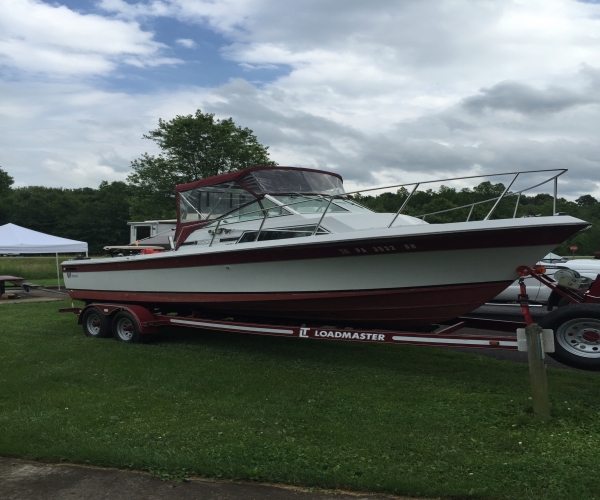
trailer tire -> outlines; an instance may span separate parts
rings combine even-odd
[[[121,311],[116,314],[112,323],[112,332],[115,340],[127,343],[141,343],[142,337],[136,317],[131,313],[127,311]]]
[[[540,327],[554,330],[555,352],[549,354],[552,358],[568,366],[585,370],[600,371],[600,307],[595,304],[575,304],[568,307],[561,307],[547,314],[540,322]]]
[[[106,338],[112,336],[111,325],[111,318],[104,315],[97,307],[91,307],[84,312],[82,319],[82,323],[84,334],[89,337],[96,338]]]

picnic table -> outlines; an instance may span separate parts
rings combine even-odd
[[[6,288],[6,282],[10,283],[16,286],[22,286],[25,280],[24,278],[12,276],[2,275],[0,275],[0,296],[4,294],[5,294]]]

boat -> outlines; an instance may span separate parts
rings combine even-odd
[[[258,322],[273,319],[322,324],[402,328],[436,324],[469,312],[495,297],[515,280],[517,266],[533,264],[572,235],[589,226],[587,222],[565,215],[501,219],[490,218],[501,199],[514,194],[505,189],[485,219],[438,224],[401,213],[418,186],[417,182],[397,213],[376,213],[362,206],[344,191],[342,177],[337,173],[294,167],[255,167],[176,186],[177,226],[167,251],[62,262],[65,284],[72,299],[91,303],[138,304],[152,311],[199,317],[249,319]],[[553,174],[556,200],[556,180],[565,170]]]

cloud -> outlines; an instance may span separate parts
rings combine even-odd
[[[164,57],[160,55],[165,46],[155,41],[151,32],[143,31],[137,23],[107,18],[93,14],[81,14],[62,6],[49,5],[38,0],[13,0],[3,3],[0,19],[0,65],[29,73],[39,73],[56,76],[106,75],[116,68],[118,64],[129,64],[141,67],[178,63],[177,59]]]
[[[179,45],[185,48],[195,48],[197,45],[194,40],[190,39],[177,39],[176,42]]]
[[[481,89],[481,95],[471,97],[464,99],[462,106],[470,112],[481,112],[485,110],[507,110],[525,114],[535,114],[556,113],[572,107],[600,101],[600,95],[587,95],[556,86],[542,90],[517,82],[500,82],[492,88]]]
[[[353,186],[521,169],[570,167],[575,174],[561,182],[561,192],[575,196],[592,191],[600,197],[600,139],[596,131],[600,118],[600,6],[567,0],[490,0],[485,2],[424,0],[365,2],[359,0],[284,2],[272,0],[178,0],[144,1],[102,0],[98,5],[107,16],[75,14],[66,8],[22,0],[16,3],[42,8],[59,17],[67,10],[74,20],[96,20],[124,38],[112,52],[102,48],[103,37],[94,35],[85,48],[56,33],[27,34],[25,58],[32,69],[58,65],[68,74],[105,74],[107,82],[116,65],[127,63],[147,67],[160,59],[164,47],[156,42],[149,27],[158,18],[175,19],[190,26],[208,27],[226,40],[220,54],[248,71],[243,76],[213,87],[182,86],[174,70],[168,87],[163,81],[135,92],[111,92],[77,80],[65,85],[38,81],[24,86],[7,80],[1,88],[0,119],[11,120],[2,166],[20,182],[70,186],[98,184],[100,180],[125,179],[129,161],[153,146],[140,135],[155,127],[159,118],[168,119],[200,109],[252,129],[278,163],[336,170]],[[268,82],[252,83],[252,72],[284,66],[290,70]],[[41,49],[73,59],[50,63]],[[201,71],[214,71],[208,63]]]
[[[97,4],[99,8],[118,15],[123,18],[131,20],[148,17],[164,17],[173,15],[174,11],[172,4],[168,1],[162,1],[158,0],[147,2],[141,2],[129,3],[123,0],[100,0]]]
[[[0,121],[9,124],[2,133],[2,168],[13,173],[21,185],[43,185],[57,187],[97,186],[102,180],[125,180],[131,160],[145,150],[153,151],[151,142],[141,139],[142,132],[157,124],[158,117],[148,111],[152,106],[147,100],[132,98],[124,93],[100,91],[87,84],[64,82],[27,82],[0,82],[0,94],[7,105],[0,103]]]

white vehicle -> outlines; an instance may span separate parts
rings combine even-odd
[[[570,269],[578,272],[582,279],[581,288],[587,288],[596,278],[600,273],[600,259],[568,259],[549,252],[540,262],[536,263],[545,267],[547,276],[553,277],[558,270],[565,269]],[[549,310],[560,303],[561,297],[532,277],[527,277],[525,280],[526,290],[530,301],[548,305]],[[495,297],[494,301],[500,301],[504,302],[517,301],[520,290],[518,280],[510,285],[507,289]]]

